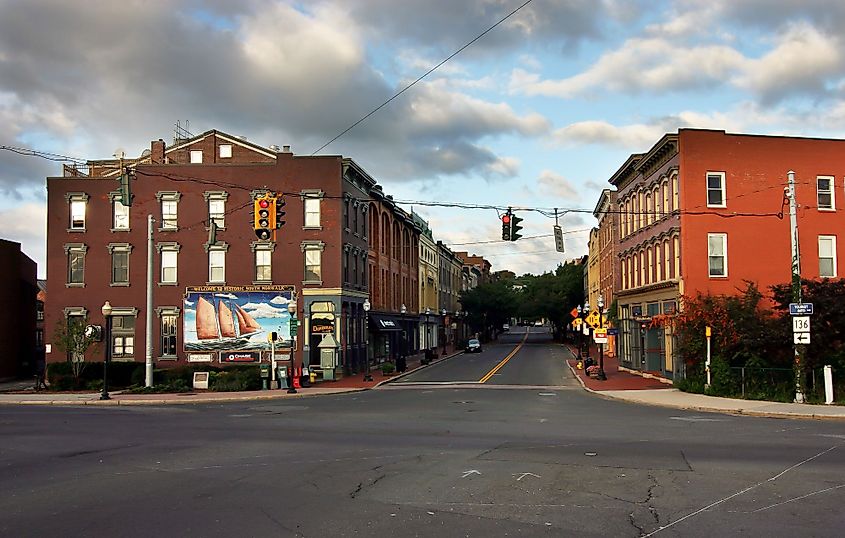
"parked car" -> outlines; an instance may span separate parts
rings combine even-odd
[[[470,339],[468,342],[465,350],[467,353],[480,352],[482,351],[482,347],[480,341],[477,339]]]
[[[509,324],[503,324],[502,330],[504,331],[502,332],[507,332],[511,329],[510,328]]]
[[[534,326],[543,326],[543,322],[541,321],[536,321],[534,324]]]

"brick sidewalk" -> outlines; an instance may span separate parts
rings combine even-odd
[[[577,348],[567,345],[573,356],[568,362],[572,369],[587,389],[597,391],[642,390],[661,389],[670,389],[672,385],[626,372],[619,372],[618,367],[618,360],[614,357],[604,357],[604,370],[607,378],[606,382],[589,377],[583,369],[578,369],[576,365]],[[591,355],[598,365],[598,353],[591,349]]]

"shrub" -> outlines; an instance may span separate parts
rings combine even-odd
[[[395,370],[395,365],[390,362],[386,362],[381,365],[381,369],[384,375],[392,374]]]
[[[226,369],[212,374],[209,379],[209,386],[210,390],[223,392],[228,391],[239,391],[260,390],[262,385],[258,365],[240,365],[230,367]]]

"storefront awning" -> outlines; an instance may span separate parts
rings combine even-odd
[[[370,328],[382,332],[390,332],[401,331],[402,328],[398,321],[391,318],[391,316],[387,316],[375,314],[370,314]]]

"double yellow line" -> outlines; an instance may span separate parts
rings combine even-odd
[[[521,348],[526,341],[530,331],[530,327],[526,332],[521,342],[500,362],[479,380],[479,383],[485,383],[505,365]]]

